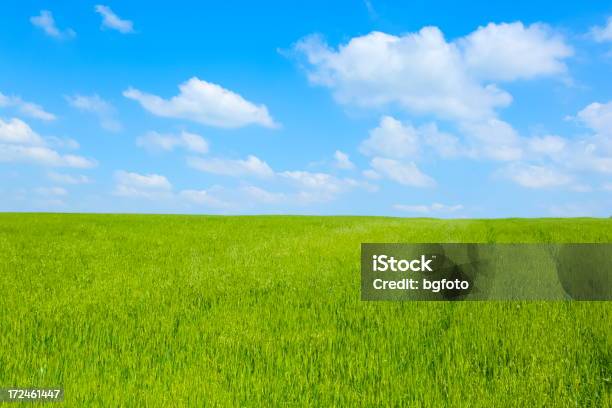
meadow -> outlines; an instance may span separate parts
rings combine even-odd
[[[375,217],[211,216],[43,214],[0,214],[0,387],[65,387],[65,406],[256,406],[344,406],[599,407],[612,406],[612,302],[362,302],[360,298],[360,243],[365,242],[612,242],[612,219],[461,220],[409,219]]]

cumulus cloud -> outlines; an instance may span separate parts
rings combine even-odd
[[[369,138],[363,141],[360,146],[360,151],[366,155],[391,157],[396,158],[403,158],[415,156],[419,150],[419,140],[417,130],[410,125],[404,125],[399,121],[392,117],[383,115],[378,126],[370,131]]]
[[[555,157],[560,154],[567,148],[568,142],[563,138],[559,136],[553,135],[546,135],[544,136],[539,136],[533,137],[527,140],[527,149],[537,154],[540,154],[552,157]]]
[[[434,180],[426,174],[422,173],[414,162],[409,162],[405,163],[392,159],[378,157],[374,157],[371,161],[370,164],[373,170],[378,174],[403,185],[415,187],[432,187],[436,184]]]
[[[133,26],[133,22],[129,20],[122,19],[116,14],[112,11],[110,7],[103,5],[96,5],[94,9],[99,14],[102,16],[102,28],[107,28],[115,30],[125,34],[134,32]]]
[[[460,125],[462,131],[470,141],[479,155],[495,160],[506,161],[512,161],[520,159],[523,154],[522,140],[514,128],[506,122],[495,118],[490,118],[476,122],[465,122]]]
[[[591,135],[577,139],[572,140],[566,139],[566,148],[553,158],[568,167],[605,173],[612,173],[612,102],[604,103],[595,102],[587,106],[579,112],[576,116],[577,121],[592,131]]]
[[[593,39],[597,42],[612,42],[612,16],[608,17],[605,26],[595,26],[590,29],[590,33]]]
[[[375,156],[370,168],[362,172],[364,177],[373,180],[385,177],[407,185],[432,184],[425,181],[413,161],[422,157],[432,158],[432,152],[443,158],[480,158],[512,163],[496,172],[526,188],[566,187],[574,191],[585,191],[589,188],[578,182],[578,173],[584,171],[612,173],[612,103],[592,103],[580,111],[576,116],[577,121],[592,130],[593,135],[570,139],[555,135],[523,137],[507,122],[494,117],[473,121],[459,121],[457,127],[463,139],[438,129],[436,123],[430,123],[417,127],[403,123],[389,116],[383,117],[379,125],[370,132],[370,137],[361,143],[360,149],[363,154]]]
[[[370,131],[369,137],[360,144],[360,152],[369,156],[376,156],[400,159],[405,158],[415,158],[425,154],[422,150],[425,145],[442,158],[450,158],[471,155],[470,149],[463,145],[460,139],[452,134],[439,130],[437,123],[428,123],[418,127],[403,123],[390,116],[383,116],[378,126]]]
[[[280,178],[288,181],[299,189],[295,196],[296,201],[302,204],[331,201],[339,195],[359,186],[357,181],[350,178],[339,178],[326,173],[302,171],[285,171],[277,174]]]
[[[299,41],[295,48],[306,56],[311,69],[308,75],[311,82],[331,88],[338,103],[369,107],[381,107],[393,104],[412,112],[424,114],[434,114],[446,118],[476,118],[492,115],[495,108],[508,105],[511,101],[510,95],[492,86],[481,86],[468,75],[462,62],[462,57],[456,45],[447,42],[437,27],[425,27],[418,32],[404,35],[400,37],[378,32],[351,39],[348,43],[334,50],[314,35]]]
[[[50,180],[60,184],[76,185],[79,184],[87,184],[93,182],[90,178],[84,175],[74,175],[62,173],[52,172],[48,172],[47,176]]]
[[[92,167],[96,165],[95,161],[80,156],[68,154],[61,154],[49,147],[47,142],[39,135],[25,122],[16,118],[6,121],[0,119],[0,162],[37,164],[45,166],[64,167],[87,168]]]
[[[188,158],[188,165],[195,169],[212,174],[235,177],[253,177],[264,179],[268,182],[282,183],[290,186],[292,190],[281,192],[270,192],[260,187],[249,185],[240,187],[239,191],[243,196],[237,200],[243,200],[247,199],[255,202],[267,204],[290,203],[300,205],[325,202],[333,200],[339,195],[350,191],[356,188],[361,188],[367,191],[374,191],[376,187],[364,181],[358,181],[351,178],[337,177],[328,173],[305,171],[300,170],[275,172],[266,162],[250,154],[246,159],[209,158],[195,157]]]
[[[536,23],[526,27],[520,22],[495,24],[491,23],[478,29],[467,36],[457,41],[462,52],[464,62],[468,71],[478,78],[486,80],[512,81],[519,79],[531,79],[537,77],[564,74],[568,71],[564,60],[573,55],[573,50],[560,35],[554,33],[551,28],[543,24]]]
[[[167,198],[171,197],[172,186],[166,177],[158,174],[141,174],[133,172],[121,171],[116,171],[115,176],[116,185],[113,194],[122,197],[144,198],[148,199]]]
[[[203,158],[197,157],[188,158],[188,165],[194,169],[208,173],[226,176],[238,177],[243,176],[251,176],[265,178],[272,177],[275,173],[266,162],[253,155],[250,155],[245,159]]]
[[[304,171],[286,171],[279,173],[279,176],[287,179],[293,182],[303,188],[321,190],[326,190],[332,192],[339,192],[347,186],[347,181],[335,177],[326,173],[319,173]],[[349,181],[348,184],[352,184]]]
[[[212,191],[208,190],[183,190],[179,193],[179,197],[188,202],[193,204],[216,208],[226,208],[231,207],[231,204],[217,197]]]
[[[397,36],[376,32],[354,38],[335,49],[323,42],[319,36],[309,36],[299,41],[295,47],[298,53],[305,55],[308,67],[308,77],[311,82],[331,89],[336,100],[340,103],[368,107],[398,106],[412,113],[437,115],[437,117],[472,121],[494,116],[496,109],[510,104],[512,99],[510,95],[484,80],[510,80],[562,74],[567,70],[563,61],[572,54],[571,48],[567,46],[561,37],[545,26],[537,24],[526,27],[521,23],[506,24],[490,24],[477,30],[468,36],[449,42],[437,27],[424,27],[420,31]]]
[[[539,165],[534,165],[522,163],[513,163],[500,170],[500,174],[521,186],[534,189],[556,187],[569,185],[574,179],[563,172],[553,168]]]
[[[47,10],[41,10],[39,15],[30,17],[30,22],[35,26],[43,30],[45,34],[51,37],[58,39],[64,39],[76,37],[76,33],[72,29],[60,30],[57,26],[55,22],[54,18],[51,12]]]
[[[143,92],[134,88],[130,88],[123,92],[124,96],[139,102],[144,109],[158,116],[191,120],[202,124],[224,128],[237,128],[255,124],[270,128],[274,128],[278,126],[271,117],[265,105],[256,105],[239,95],[216,84],[204,81],[194,77],[179,86],[180,93],[169,99],[164,99],[159,96]]]
[[[45,121],[52,121],[56,119],[55,115],[44,110],[40,105],[22,100],[19,96],[7,96],[1,93],[0,94],[0,107],[14,107],[22,114],[29,117]]]
[[[232,208],[232,204],[219,197],[216,193],[223,189],[218,187],[214,187],[207,189],[186,189],[175,192],[171,183],[165,176],[158,174],[142,174],[134,172],[120,171],[116,171],[115,176],[116,183],[113,194],[121,197],[134,199],[159,200],[180,205],[183,204],[216,208]]]
[[[355,168],[354,162],[353,164],[348,156],[349,155],[341,151],[337,150],[336,150],[334,154],[334,164],[337,168],[345,170],[351,170]]]
[[[278,204],[284,202],[286,202],[289,198],[287,194],[278,192],[271,192],[266,190],[259,187],[248,185],[250,186],[243,186],[241,190],[247,195],[250,199],[260,203],[269,204]]]
[[[579,123],[590,129],[593,133],[578,137],[570,138],[553,135],[536,136],[527,138],[520,138],[508,124],[498,123],[483,129],[476,129],[475,134],[497,134],[496,138],[500,140],[500,146],[492,146],[498,159],[505,159],[509,161],[521,160],[521,164],[514,163],[501,170],[506,173],[508,177],[523,186],[533,188],[565,185],[576,191],[584,191],[585,187],[570,181],[577,179],[579,172],[612,173],[612,106],[612,102],[607,103],[592,103],[583,109],[573,118]]]
[[[585,125],[599,134],[608,136],[612,136],[612,101],[607,103],[597,103],[599,102],[592,103],[583,109],[578,113],[577,118]]]
[[[67,155],[61,154],[54,150],[43,146],[32,146],[14,145],[0,144],[0,162],[36,164],[46,166],[61,167],[90,168],[96,165],[95,161],[76,155]]]
[[[458,204],[456,205],[446,205],[438,203],[434,203],[430,205],[411,205],[397,204],[393,205],[393,208],[399,211],[414,213],[428,214],[431,213],[451,213],[459,211],[463,209],[463,205]]]
[[[463,156],[468,156],[472,154],[470,150],[463,145],[458,137],[452,134],[446,132],[440,131],[435,123],[429,123],[419,127],[419,134],[424,143],[436,152],[441,158],[453,158]]]
[[[69,105],[81,111],[91,113],[97,116],[101,127],[109,131],[114,132],[120,131],[122,127],[121,123],[115,119],[115,108],[109,103],[96,94],[88,96],[76,94],[72,96],[66,96],[66,99]]]
[[[27,145],[43,145],[44,143],[43,139],[34,131],[31,128],[28,124],[21,120],[16,118],[14,118],[7,121],[0,119],[0,143],[22,144]]]
[[[208,152],[209,148],[207,141],[198,134],[183,131],[179,134],[163,134],[152,131],[137,139],[137,145],[144,148],[149,151],[153,152],[166,151],[171,151],[177,148],[182,148],[190,152],[203,154]]]

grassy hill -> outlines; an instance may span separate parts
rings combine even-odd
[[[0,386],[64,386],[66,406],[177,406],[186,405],[295,406],[541,406],[612,406],[612,302],[360,302],[360,242],[612,242],[612,220],[597,219],[485,220],[448,220],[365,217],[314,217],[268,216],[238,217],[128,215],[0,214]]]

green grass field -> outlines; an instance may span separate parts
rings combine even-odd
[[[0,386],[64,386],[66,406],[349,406],[595,407],[612,406],[612,302],[360,302],[360,242],[612,242],[612,220],[581,219],[509,220],[443,220],[360,217],[300,217],[270,216],[242,217],[110,215],[0,214]]]

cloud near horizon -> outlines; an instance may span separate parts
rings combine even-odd
[[[7,121],[0,119],[0,162],[11,163],[23,163],[43,166],[58,167],[91,168],[97,165],[97,161],[80,156],[71,154],[62,154],[55,150],[49,147],[49,143],[37,133],[25,122],[17,118],[13,118]]]

